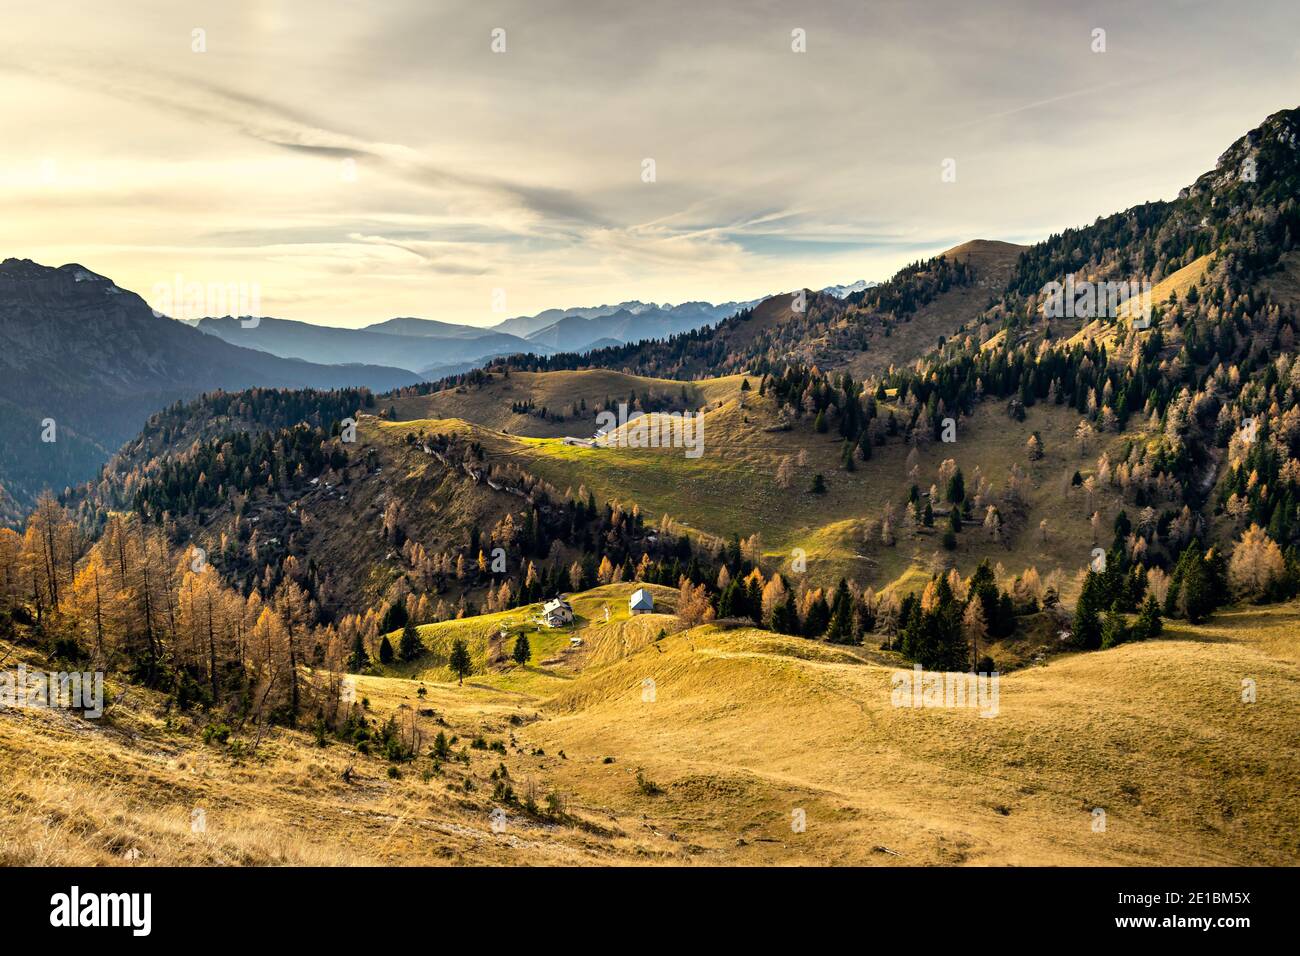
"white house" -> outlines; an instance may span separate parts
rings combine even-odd
[[[572,623],[574,619],[574,614],[571,606],[562,595],[544,604],[542,614],[544,622],[548,627],[560,627]]]
[[[653,612],[654,608],[653,595],[646,589],[642,588],[635,591],[631,596],[629,600],[629,611],[633,615]]]

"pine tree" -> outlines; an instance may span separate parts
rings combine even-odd
[[[398,649],[398,656],[402,661],[407,662],[414,660],[424,652],[424,647],[419,637],[418,631],[414,623],[409,619],[403,628]]]
[[[1161,633],[1163,626],[1161,618],[1159,604],[1154,595],[1148,595],[1139,615],[1131,631],[1132,640],[1146,640],[1156,637]]]
[[[364,641],[362,635],[358,632],[354,639],[353,648],[347,663],[347,670],[351,673],[358,673],[369,667],[370,661],[365,649]]]
[[[1074,638],[1077,645],[1086,650],[1100,649],[1102,637],[1102,625],[1100,617],[1101,602],[1100,598],[1101,582],[1100,576],[1090,570],[1087,574],[1076,608],[1074,623]]]
[[[521,666],[527,665],[532,656],[530,644],[526,635],[520,634],[516,639],[513,650],[512,657],[515,662]]]
[[[854,642],[854,628],[853,619],[854,613],[852,596],[847,586],[845,579],[841,577],[831,607],[831,614],[825,637],[830,643],[845,644]]]
[[[387,665],[392,663],[394,656],[393,648],[386,634],[381,640],[379,652],[379,659],[381,664]]]
[[[1113,608],[1106,614],[1101,631],[1101,649],[1108,649],[1127,642],[1131,635],[1122,615]]]
[[[464,678],[472,673],[472,661],[464,641],[456,640],[453,645],[449,660],[449,667],[453,673],[457,675],[459,684],[463,685]]]

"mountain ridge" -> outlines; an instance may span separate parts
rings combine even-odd
[[[137,432],[149,415],[181,398],[196,397],[206,391],[263,386],[302,388],[372,387],[385,391],[420,381],[419,376],[399,369],[365,365],[329,366],[284,358],[232,345],[155,313],[142,298],[75,262],[52,268],[25,258],[0,261],[0,337],[8,346],[0,353],[0,404],[9,411],[0,422],[0,445],[5,452],[0,470],[0,507],[30,507],[42,487],[62,488],[90,478],[116,448]]]

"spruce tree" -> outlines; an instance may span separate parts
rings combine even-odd
[[[804,624],[804,635],[811,638],[819,637],[826,631],[830,618],[830,608],[824,596],[819,596],[809,607]]]
[[[1076,608],[1074,623],[1074,638],[1077,645],[1086,650],[1100,649],[1102,636],[1102,625],[1100,617],[1101,603],[1101,577],[1091,570],[1087,574]]]
[[[362,636],[359,632],[355,637],[352,650],[347,663],[347,670],[352,673],[357,673],[366,669],[370,662]]]
[[[453,673],[457,675],[459,684],[463,685],[464,677],[472,673],[472,662],[464,641],[456,640],[453,645],[449,660],[449,667]]]
[[[957,468],[947,482],[945,496],[949,502],[958,503],[965,499],[964,478],[960,468]]]
[[[414,623],[408,620],[403,628],[398,649],[398,656],[402,661],[407,662],[414,660],[423,653],[424,647],[419,637],[418,631]]]
[[[1141,612],[1132,629],[1131,634],[1133,640],[1144,640],[1153,638],[1159,635],[1163,628],[1160,612],[1159,604],[1154,595],[1148,595],[1142,606]]]
[[[793,594],[789,594],[785,601],[773,608],[770,624],[771,629],[778,633],[790,635],[799,634],[801,629]]]
[[[513,650],[512,655],[513,660],[521,666],[525,666],[531,658],[531,648],[526,634],[520,634],[516,639]]]
[[[835,596],[831,606],[831,617],[827,628],[826,637],[829,642],[839,644],[853,643],[854,631],[853,619],[854,613],[852,597],[844,578],[841,578],[836,590]]]
[[[1106,615],[1102,625],[1101,644],[1101,649],[1108,649],[1129,641],[1131,635],[1122,615],[1113,608]]]

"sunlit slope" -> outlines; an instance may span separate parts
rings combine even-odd
[[[562,747],[571,759],[558,769],[562,782],[622,812],[645,806],[661,827],[738,862],[973,864],[1278,864],[1298,859],[1300,679],[1295,642],[1282,636],[1300,622],[1295,605],[1284,608],[1227,612],[1211,628],[1172,628],[1169,639],[1074,656],[1002,677],[997,717],[981,718],[976,710],[913,710],[891,706],[891,669],[861,662],[846,650],[751,630],[723,632],[711,626],[672,636],[616,665],[582,676],[543,708],[555,718],[529,726],[527,736],[549,750]],[[1257,704],[1241,702],[1241,681],[1249,676],[1260,688]],[[646,797],[635,784],[636,771],[664,792]],[[806,811],[807,832],[791,832],[793,810]],[[1094,807],[1105,811],[1105,832],[1094,832]],[[653,702],[643,699],[647,679],[654,681]]]
[[[717,864],[1294,864],[1299,860],[1300,604],[1224,611],[1205,627],[1168,624],[1167,638],[1064,658],[1001,678],[996,717],[973,710],[905,709],[891,706],[891,668],[867,662],[862,650],[713,625],[656,638],[659,615],[603,621],[603,608],[624,584],[576,596],[593,660],[575,661],[533,693],[500,668],[456,682],[379,676],[356,677],[357,697],[376,726],[392,716],[421,733],[420,759],[395,766],[335,740],[322,749],[307,730],[234,728],[241,751],[201,741],[201,714],[170,713],[161,694],[113,685],[108,718],[89,722],[57,712],[8,709],[0,717],[0,863],[126,865],[126,852],[139,849],[138,865],[409,863],[594,864],[642,863]],[[560,822],[511,807],[505,833],[489,827],[502,766],[517,793],[560,794],[568,815]],[[440,731],[465,758],[435,767],[426,751]],[[194,834],[188,823],[196,806],[206,812],[207,833]],[[1256,703],[1242,702],[1242,681],[1254,681]],[[790,827],[795,809],[807,816],[803,833]],[[1105,811],[1105,830],[1093,829],[1097,808]],[[636,628],[645,640],[622,642]]]
[[[1095,470],[1097,456],[1108,448],[1115,459],[1126,436],[1104,435],[1085,449],[1074,442],[1079,415],[1068,407],[1040,403],[1029,409],[1024,423],[1012,420],[1001,406],[983,402],[971,419],[959,422],[955,443],[932,442],[917,450],[917,483],[923,492],[938,481],[938,467],[948,457],[956,461],[973,493],[977,467],[1000,496],[1013,463],[1030,478],[1026,508],[1018,515],[1001,505],[1007,523],[1002,540],[995,541],[981,526],[983,513],[963,530],[953,553],[942,549],[943,519],[915,534],[903,534],[902,511],[911,482],[907,460],[911,446],[893,438],[850,473],[840,466],[841,439],[836,433],[819,434],[804,424],[788,431],[775,429],[776,413],[772,399],[741,391],[738,380],[717,396],[724,404],[705,413],[702,454],[690,458],[683,448],[583,447],[556,439],[522,438],[455,422],[417,421],[384,424],[383,431],[397,437],[411,430],[441,431],[469,429],[484,445],[491,461],[511,461],[563,491],[585,487],[601,501],[635,502],[655,520],[664,514],[703,534],[726,539],[759,534],[771,562],[788,566],[797,547],[806,553],[808,573],[821,582],[847,574],[881,587],[914,567],[933,568],[950,559],[968,571],[985,557],[1014,570],[1033,565],[1045,574],[1060,566],[1068,577],[1088,562],[1094,543],[1088,517],[1099,510],[1103,545],[1109,544],[1109,528],[1121,506],[1118,496],[1104,487],[1091,497],[1069,482],[1076,469],[1085,478]],[[888,503],[894,506],[896,545],[882,542],[878,525]],[[1025,443],[1037,431],[1043,444],[1044,458],[1030,462]],[[786,456],[794,465],[791,487],[780,487],[776,475]],[[811,492],[814,474],[824,475],[825,494]],[[1047,520],[1046,537],[1039,526]]]
[[[1167,308],[1171,295],[1181,301],[1186,298],[1188,290],[1199,283],[1209,267],[1213,256],[1205,255],[1194,260],[1186,266],[1172,273],[1151,287],[1150,304],[1153,310],[1162,310]],[[1116,318],[1100,319],[1081,323],[1081,329],[1068,339],[1067,344],[1083,343],[1090,339],[1113,349],[1117,331],[1121,328],[1128,328],[1132,319],[1141,313],[1144,303],[1140,297],[1135,302],[1131,299],[1119,304]],[[1160,326],[1168,339],[1177,340],[1176,331],[1168,322]],[[1158,327],[1153,320],[1152,328]],[[1073,321],[1066,318],[1065,323]]]
[[[716,400],[718,393],[739,386],[740,376],[696,382],[686,382],[633,375],[605,369],[543,372],[512,371],[508,377],[496,371],[484,385],[454,387],[427,395],[401,398],[392,401],[398,420],[456,418],[512,434],[546,437],[572,436],[586,438],[596,431],[596,410],[608,400],[615,405],[628,402],[633,393],[643,401],[652,398],[669,400],[677,407],[697,408]],[[552,415],[564,416],[562,422],[511,409],[531,401],[537,410],[545,409]],[[574,416],[573,405],[580,405],[580,413]]]
[[[552,628],[540,622],[542,602],[504,611],[418,626],[417,630],[427,653],[418,660],[379,668],[380,675],[434,682],[450,682],[456,679],[448,666],[455,641],[463,641],[474,668],[467,682],[474,686],[522,692],[538,696],[553,695],[580,670],[614,661],[653,642],[661,632],[672,633],[682,626],[670,612],[676,605],[677,591],[663,586],[629,582],[606,585],[568,596],[576,616],[572,626]],[[640,587],[651,591],[658,613],[632,616],[629,611],[629,597]],[[510,656],[520,635],[527,639],[532,656],[528,665],[518,666]],[[400,631],[388,635],[394,647],[398,646]],[[571,644],[572,637],[579,637],[582,644]]]
[[[55,711],[7,709],[0,716],[0,866],[54,866],[603,865],[682,858],[682,848],[641,828],[639,820],[591,808],[569,794],[563,822],[533,818],[511,804],[505,831],[494,831],[490,814],[502,804],[493,794],[493,777],[505,766],[521,792],[532,782],[547,794],[547,767],[560,760],[506,747],[506,752],[470,746],[478,739],[506,746],[515,727],[537,713],[521,695],[472,685],[437,684],[378,677],[357,677],[356,695],[373,727],[393,716],[405,726],[413,719],[421,735],[420,759],[398,766],[333,739],[322,748],[307,729],[235,727],[231,740],[241,749],[202,742],[202,715],[169,713],[164,696],[132,687],[101,721],[83,721]],[[451,739],[458,758],[438,768],[427,754],[439,731]],[[203,810],[206,830],[196,833],[190,825],[196,808]]]

